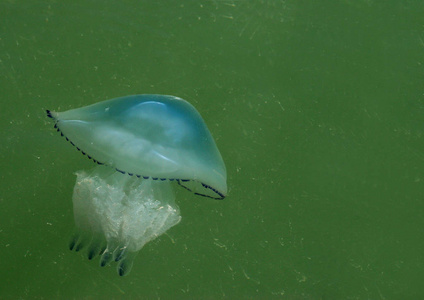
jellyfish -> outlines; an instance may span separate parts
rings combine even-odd
[[[76,230],[70,241],[70,249],[76,251],[87,249],[88,260],[100,255],[100,266],[105,266],[114,261],[117,262],[117,271],[120,276],[127,275],[131,270],[135,256],[144,245],[180,222],[181,218],[179,208],[176,203],[173,186],[180,186],[196,195],[214,199],[223,199],[227,194],[226,169],[220,153],[206,125],[197,110],[185,100],[174,96],[156,95],[133,95],[108,100],[84,107],[63,112],[47,111],[47,116],[53,119],[56,130],[80,152],[97,164],[89,171],[82,170],[76,172],[76,183],[73,190],[73,210]]]

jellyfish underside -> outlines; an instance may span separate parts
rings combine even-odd
[[[128,274],[132,267],[133,261],[139,250],[148,242],[154,239],[181,221],[179,209],[175,202],[175,197],[170,180],[163,180],[143,179],[118,172],[108,166],[98,166],[89,172],[83,171],[76,172],[77,178],[73,193],[73,205],[76,230],[70,242],[70,249],[77,251],[87,247],[87,255],[90,260],[100,254],[100,266],[106,266],[112,261],[117,261],[117,273],[122,276]]]

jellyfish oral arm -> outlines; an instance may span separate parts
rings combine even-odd
[[[74,215],[77,230],[71,243],[71,248],[77,250],[87,247],[90,260],[98,254],[101,256],[99,265],[104,266],[113,260],[118,262],[117,270],[120,276],[126,275],[131,269],[133,261],[137,253],[145,244],[159,236],[180,222],[181,218],[178,207],[175,202],[175,196],[170,182],[166,181],[143,180],[116,172],[111,172],[111,168],[104,166],[98,166],[90,173],[82,171],[77,172],[77,180],[73,192]]]

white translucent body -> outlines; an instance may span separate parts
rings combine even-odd
[[[118,273],[123,276],[130,271],[135,254],[148,242],[162,234],[181,220],[179,209],[175,202],[175,196],[170,182],[150,179],[142,179],[117,172],[111,168],[103,166],[98,166],[90,173],[80,171],[76,173],[77,179],[73,194],[74,216],[77,229],[77,233],[71,244],[71,248],[78,250],[88,244],[88,254],[90,259],[97,254],[101,255],[100,265],[104,266],[112,260],[119,261],[118,268]]]

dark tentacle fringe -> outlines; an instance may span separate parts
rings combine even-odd
[[[201,183],[203,187],[211,190],[220,197],[215,197],[203,194],[196,192],[194,192],[189,188],[183,185],[181,182],[186,182],[191,180],[187,180],[175,179],[181,187],[182,187],[189,191],[194,193],[196,195],[217,200],[221,200],[225,198],[225,196],[221,193],[215,189],[203,183]]]
[[[46,110],[47,115],[48,117],[54,119],[52,120],[56,120],[52,115],[50,110]]]

